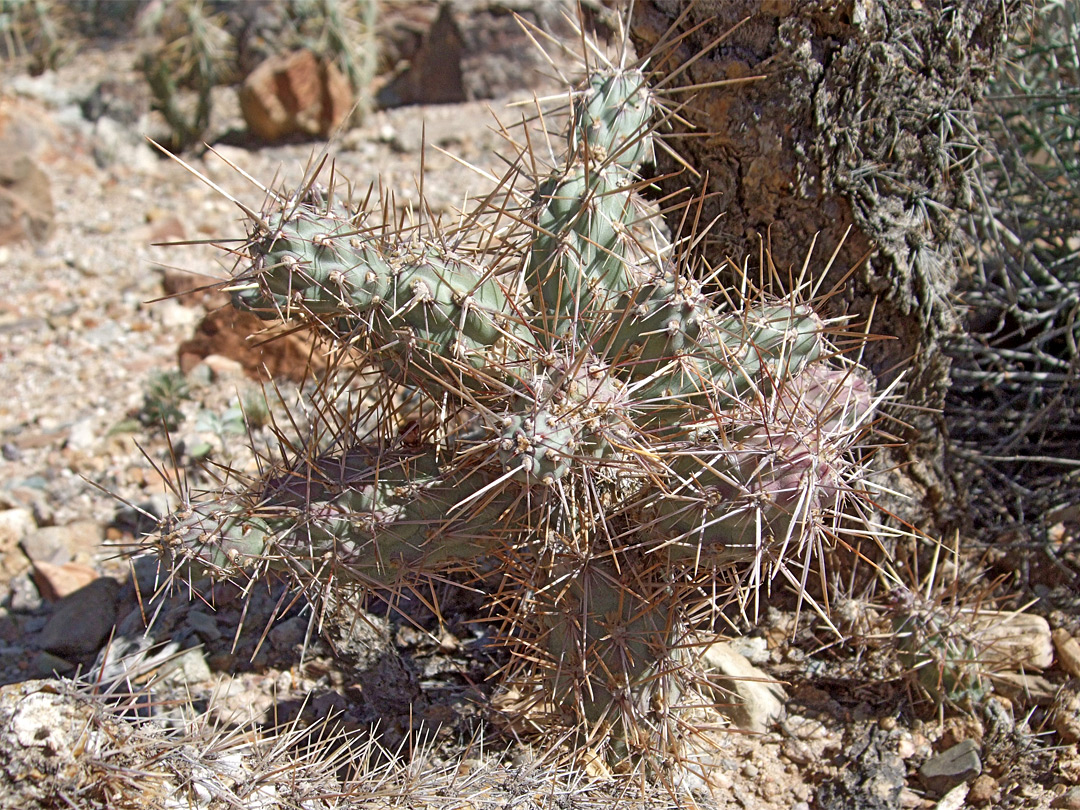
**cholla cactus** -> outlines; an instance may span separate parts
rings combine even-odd
[[[154,97],[154,107],[162,113],[171,130],[170,146],[177,151],[198,142],[209,126],[212,109],[212,91],[214,87],[228,82],[233,71],[233,39],[226,29],[224,15],[207,13],[202,0],[169,0],[160,5],[144,22],[146,28],[159,36],[158,47],[145,55],[142,67]],[[193,91],[194,99],[186,99],[184,91]]]
[[[371,210],[355,210],[313,177],[295,194],[275,194],[253,221],[239,271],[229,286],[236,305],[264,316],[311,324],[360,371],[364,418],[329,418],[321,438],[290,437],[291,454],[246,490],[189,503],[162,526],[160,544],[178,570],[240,577],[271,569],[340,597],[375,587],[395,593],[448,570],[502,575],[492,601],[504,620],[502,636],[515,655],[505,674],[554,736],[570,729],[580,745],[608,751],[611,759],[656,765],[689,757],[702,704],[717,701],[700,666],[702,635],[717,612],[780,573],[803,593],[813,554],[857,527],[861,512],[847,505],[865,496],[855,451],[872,415],[876,398],[856,367],[837,358],[821,318],[798,301],[751,299],[738,310],[697,275],[689,240],[670,243],[639,193],[662,111],[642,69],[608,65],[591,73],[574,93],[558,162],[523,190],[514,185],[539,158],[526,152],[507,177],[505,199],[477,204],[456,229],[394,227]]]
[[[27,59],[31,74],[36,74],[55,69],[69,52],[69,46],[64,39],[71,34],[67,29],[70,22],[70,10],[47,0],[0,0],[0,61]]]

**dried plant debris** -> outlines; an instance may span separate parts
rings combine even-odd
[[[967,308],[966,330],[958,335],[952,347],[953,382],[947,411],[954,455],[970,486],[977,522],[992,527],[1021,526],[1030,537],[1046,542],[1044,515],[1055,508],[1076,503],[1080,495],[1077,449],[1080,445],[1080,242],[1080,140],[1077,136],[1077,111],[1080,64],[1074,44],[1080,31],[1080,4],[1073,1],[1037,3],[1028,13],[985,103],[985,128],[990,136],[988,160],[981,166],[978,204],[968,226],[972,240],[970,274],[963,280],[962,301]]]

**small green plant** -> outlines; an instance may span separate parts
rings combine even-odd
[[[261,393],[249,392],[222,412],[205,408],[200,409],[196,415],[194,428],[196,432],[213,434],[215,441],[227,450],[239,437],[266,426],[270,419],[270,411],[265,397]],[[187,449],[187,453],[194,461],[202,461],[209,457],[214,449],[214,443],[201,441]]]
[[[191,399],[187,382],[183,374],[178,371],[166,371],[154,375],[150,380],[144,395],[143,403],[136,416],[139,423],[148,428],[174,431],[178,429],[185,419],[181,407],[182,403]]]
[[[941,711],[948,705],[970,709],[992,690],[981,655],[983,647],[979,640],[979,629],[970,621],[961,607],[918,592],[900,588],[890,594],[896,650],[910,683]]]
[[[430,601],[430,581],[453,573],[484,581],[511,657],[502,678],[523,696],[517,710],[551,739],[602,752],[620,769],[708,771],[696,760],[717,718],[705,709],[717,702],[702,661],[721,609],[747,609],[757,591],[779,576],[810,600],[807,577],[823,549],[864,537],[871,519],[859,450],[878,402],[865,376],[829,339],[832,329],[805,302],[709,288],[711,272],[697,257],[698,234],[671,241],[641,194],[664,112],[645,70],[622,61],[594,66],[572,93],[567,126],[549,139],[550,165],[540,149],[524,148],[494,195],[475,204],[454,227],[402,224],[393,210],[354,206],[333,186],[320,186],[318,165],[299,190],[270,191],[263,211],[248,210],[251,223],[239,268],[228,287],[238,308],[319,329],[351,382],[350,390],[323,383],[309,419],[279,433],[282,452],[251,487],[192,498],[162,524],[157,543],[178,577],[251,577],[275,571],[338,606],[377,592],[392,606],[406,590]]]

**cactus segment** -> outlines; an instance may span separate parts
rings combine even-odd
[[[345,455],[306,465],[268,481],[261,506],[248,510],[203,504],[161,529],[162,543],[174,557],[184,560],[188,575],[199,576],[239,570],[258,564],[270,570],[317,579],[393,584],[411,572],[456,562],[466,563],[494,552],[502,529],[515,521],[511,498],[503,492],[467,503],[494,478],[485,472],[444,474],[439,468],[433,451],[390,461],[375,448],[358,448]]]
[[[624,175],[611,169],[596,169],[578,163],[564,176],[552,177],[537,190],[541,208],[537,221],[537,234],[533,242],[526,272],[526,284],[532,292],[534,306],[555,320],[549,327],[562,334],[575,322],[583,321],[586,328],[599,321],[620,294],[636,285],[628,223],[635,217],[631,195],[619,182]]]
[[[742,315],[722,317],[705,309],[706,318],[690,317],[684,322],[672,316],[666,303],[643,315],[643,328],[636,339],[628,327],[634,322],[624,322],[613,343],[626,345],[619,366],[630,368],[633,396],[654,423],[665,424],[688,424],[715,416],[738,406],[749,391],[765,396],[774,388],[774,381],[790,379],[808,364],[820,358],[824,350],[821,322],[808,307],[765,306]]]
[[[589,77],[588,85],[576,102],[570,135],[572,148],[579,159],[591,158],[596,163],[609,161],[634,173],[653,157],[653,137],[649,128],[655,112],[655,107],[647,81],[640,70],[627,70],[608,74],[596,73]]]
[[[576,431],[573,425],[546,410],[541,410],[531,416],[515,415],[506,419],[510,422],[499,441],[500,458],[505,469],[516,471],[515,479],[524,482],[539,482],[549,486],[564,476],[571,468],[580,438],[580,431]]]
[[[667,541],[671,559],[684,562],[716,564],[753,556],[770,543],[785,545],[818,513],[834,511],[844,491],[843,462],[837,452],[863,424],[875,405],[867,384],[857,376],[816,363],[792,379],[772,397],[765,411],[729,432],[704,429],[696,435],[694,445],[674,454],[670,466],[675,487],[651,505],[652,530]]]
[[[279,215],[270,233],[249,246],[256,285],[244,285],[233,293],[234,304],[266,319],[299,313],[325,324],[341,338],[351,340],[366,335],[396,378],[428,385],[447,373],[458,383],[461,369],[485,369],[495,354],[510,362],[519,356],[519,348],[536,342],[533,336],[512,313],[511,302],[498,278],[435,244],[400,245],[393,254],[377,237],[357,236],[356,227],[342,210],[325,211],[312,204],[303,204],[287,218]],[[475,378],[467,373],[463,379],[468,386]]]
[[[608,563],[594,560],[576,568],[568,564],[555,565],[553,581],[563,583],[554,594],[540,594],[540,618],[548,643],[551,666],[547,674],[549,694],[559,706],[563,701],[576,702],[578,711],[592,723],[621,721],[623,715],[633,717],[649,709],[651,701],[645,696],[655,690],[658,664],[673,656],[671,642],[676,629],[673,623],[675,612],[655,609],[664,600],[642,589],[647,583],[631,583]]]
[[[935,704],[976,705],[992,690],[987,665],[982,656],[984,646],[978,642],[979,632],[970,618],[929,602],[919,594],[900,586],[890,594],[892,624],[900,661],[917,684]]]

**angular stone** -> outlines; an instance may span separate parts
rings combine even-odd
[[[165,295],[170,296],[185,306],[203,305],[209,310],[228,303],[227,294],[221,293],[222,279],[175,268],[165,268],[162,272],[162,283]]]
[[[21,543],[24,552],[33,562],[49,562],[57,566],[74,559],[87,560],[95,553],[104,537],[104,531],[95,521],[81,520],[62,526],[52,526],[39,528],[29,533]]]
[[[782,687],[761,670],[751,664],[747,658],[722,641],[710,645],[703,654],[701,663],[705,667],[709,682],[719,687],[714,697],[717,703],[717,710],[729,718],[740,729],[756,733],[765,733],[776,722],[783,718],[786,695]]]
[[[1046,678],[1035,673],[999,672],[990,675],[990,680],[996,692],[1014,702],[1024,705],[1032,705],[1047,706],[1052,703],[1058,688]]]
[[[243,379],[246,375],[243,365],[239,362],[230,358],[212,354],[203,359],[203,363],[209,371],[213,382]]]
[[[267,373],[274,378],[285,378],[299,382],[320,371],[325,367],[325,362],[319,359],[318,351],[312,354],[309,339],[302,334],[282,327],[269,326],[252,313],[238,311],[230,305],[211,311],[199,325],[193,337],[182,343],[179,349],[179,365],[186,375],[209,355],[224,356],[240,363],[248,375],[257,379],[266,379]]]
[[[1080,678],[1080,644],[1065,628],[1058,628],[1052,632],[1052,638],[1057,655],[1058,666],[1073,678]]]
[[[981,612],[973,618],[973,628],[978,637],[980,662],[992,668],[1001,667],[1011,669],[1025,668],[1048,669],[1053,665],[1054,650],[1049,624],[1045,618],[1033,614],[991,611]]]
[[[977,742],[969,738],[932,757],[919,769],[919,776],[924,786],[929,790],[939,795],[944,795],[959,785],[973,780],[982,773],[982,765]]]
[[[201,638],[205,641],[213,641],[221,638],[222,634],[215,617],[209,614],[196,610],[191,610],[186,617],[186,624]]]
[[[63,675],[68,673],[75,669],[75,665],[63,658],[56,656],[44,651],[40,651],[34,656],[31,666],[31,671],[35,677],[42,677],[46,678],[55,675]]]
[[[78,591],[98,579],[100,575],[95,569],[75,563],[54,564],[44,561],[34,562],[33,573],[34,581],[42,597],[51,602],[56,602]]]
[[[430,104],[464,102],[467,98],[463,77],[462,62],[465,46],[461,31],[455,21],[450,6],[446,4],[441,6],[438,15],[425,36],[418,50],[412,56],[408,69],[380,92],[379,101],[388,107],[400,104]]]
[[[52,526],[39,528],[31,532],[21,541],[20,546],[28,558],[35,563],[42,562],[60,565],[72,559],[65,540],[63,527]]]
[[[269,633],[269,640],[274,647],[280,650],[288,650],[303,643],[307,635],[308,622],[306,618],[297,616],[280,623],[271,629]]]
[[[52,615],[41,632],[39,642],[42,649],[64,657],[81,655],[95,652],[106,638],[113,627],[117,617],[117,601],[120,585],[113,579],[105,577],[96,580],[58,602]]]
[[[1066,792],[1052,800],[1050,807],[1062,810],[1080,810],[1080,786],[1074,786],[1065,791]]]
[[[8,605],[14,613],[33,613],[43,606],[43,599],[29,572],[27,572],[15,577],[11,580],[9,586]]]
[[[4,154],[0,141],[0,244],[8,244],[21,241],[44,242],[51,236],[54,226],[54,211],[49,181],[42,169],[29,156],[22,154]]]
[[[258,138],[272,142],[297,134],[326,137],[345,121],[353,106],[353,96],[349,82],[333,62],[316,56],[312,51],[302,50],[267,59],[247,77],[240,91],[241,108],[250,131]]]
[[[552,36],[551,42],[571,43],[578,39],[571,20],[577,20],[577,3],[570,0],[418,0],[414,2],[388,4],[380,12],[380,58],[398,67],[392,79],[378,90],[377,103],[385,107],[422,103],[435,103],[498,98],[523,90],[540,89],[554,71],[572,72],[578,68],[570,48],[546,47],[546,56],[531,41],[525,28],[534,26]]]
[[[36,529],[33,513],[29,509],[15,508],[0,511],[0,552],[6,554],[15,548],[30,533]]]
[[[172,661],[167,677],[173,683],[185,685],[192,685],[209,681],[213,676],[201,649],[197,648],[190,648],[177,655]]]

